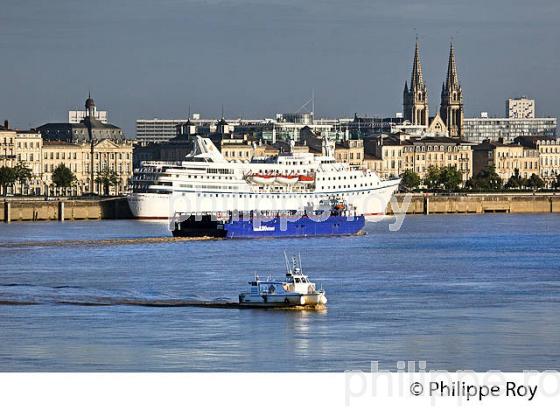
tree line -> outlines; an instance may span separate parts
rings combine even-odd
[[[10,187],[13,190],[19,183],[22,193],[24,187],[28,185],[33,176],[32,170],[23,163],[19,163],[13,167],[4,166],[0,167],[0,187],[5,197],[8,193]],[[70,188],[75,185],[77,179],[74,173],[65,164],[61,163],[52,171],[52,185],[59,190]],[[116,186],[119,182],[119,175],[113,170],[107,167],[98,172],[95,182],[103,187],[103,194],[109,196],[111,186]]]
[[[519,169],[515,169],[513,175],[505,182],[496,172],[495,167],[491,166],[484,169],[468,180],[462,185],[463,180],[462,173],[453,166],[440,167],[434,166],[429,166],[426,171],[424,178],[421,178],[419,174],[409,169],[405,170],[401,175],[401,189],[409,191],[413,190],[417,190],[422,187],[429,191],[442,191],[449,192],[468,191],[483,192],[507,190],[537,190],[545,188],[546,184],[540,176],[534,173],[530,177],[525,178],[520,175]],[[560,174],[558,174],[552,186],[553,189],[560,189]]]
[[[16,184],[19,184],[23,191],[23,187],[27,185],[31,179],[33,175],[32,170],[23,163],[19,163],[12,167],[4,166],[0,167],[0,186],[4,195],[7,195],[9,187],[14,188]]]

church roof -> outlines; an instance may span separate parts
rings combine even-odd
[[[501,142],[485,140],[481,143],[474,146],[473,145],[473,150],[478,151],[484,151],[493,150],[497,147],[502,147],[516,145],[518,144],[505,144]]]
[[[84,129],[88,127],[86,125],[83,121],[79,123],[47,123],[42,125],[36,128],[39,130],[47,128],[52,129],[68,130],[75,129]],[[98,120],[94,119],[91,123],[93,129],[120,129],[116,126],[111,124],[104,124]]]
[[[520,137],[516,137],[514,141],[519,144],[527,148],[536,148],[539,141],[556,141],[556,138],[548,136],[518,136]]]

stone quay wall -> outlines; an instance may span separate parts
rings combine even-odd
[[[89,220],[112,219],[127,219],[132,217],[126,198],[118,197],[116,198],[86,199],[51,199],[47,200],[7,198],[0,201],[0,207],[2,211],[0,214],[2,222],[25,221],[40,221]]]
[[[412,194],[411,201],[406,214],[446,214],[469,213],[477,214],[486,213],[556,213],[560,212],[560,195],[548,194],[466,194],[454,195]],[[399,204],[402,204],[405,194],[397,194],[395,197]],[[392,214],[393,211],[390,203],[387,208],[387,214]]]

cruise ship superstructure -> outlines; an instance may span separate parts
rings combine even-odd
[[[316,156],[311,153],[284,153],[272,158],[255,158],[249,162],[228,162],[209,138],[193,136],[194,149],[182,162],[147,161],[135,171],[132,181],[132,192],[128,197],[130,208],[135,218],[150,219],[168,219],[178,215],[211,215],[219,217],[229,213],[298,211],[318,207],[323,203],[334,198],[350,203],[358,215],[375,215],[384,214],[388,202],[401,180],[381,180],[375,172],[356,168],[344,163],[337,163],[333,157],[333,147],[327,140],[323,140],[322,156]]]

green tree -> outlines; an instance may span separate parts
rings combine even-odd
[[[439,188],[441,179],[440,180],[441,169],[436,166],[429,166],[426,171],[426,174],[424,178],[424,183],[428,189],[429,190],[435,190]]]
[[[510,189],[520,189],[526,186],[527,185],[527,181],[526,179],[521,177],[519,170],[519,169],[516,168],[513,175],[509,178],[508,182],[505,184],[505,188]]]
[[[21,190],[22,195],[23,193],[23,188],[31,179],[33,175],[32,170],[23,163],[19,162],[14,168],[14,170],[17,182],[19,182]]]
[[[467,186],[472,189],[478,191],[494,191],[498,190],[502,188],[503,182],[500,176],[495,172],[495,167],[491,166],[486,168],[479,172],[476,176],[472,178],[468,181]]]
[[[421,182],[421,179],[419,175],[411,169],[406,169],[401,175],[402,180],[401,181],[401,186],[406,189],[408,190],[412,190],[417,189]]]
[[[556,189],[560,189],[560,174],[557,174],[556,177],[555,181],[553,183],[553,188]]]
[[[106,167],[100,171],[96,177],[95,182],[102,185],[103,189],[104,195],[109,196],[109,191],[111,186],[115,186],[118,184],[119,180],[118,174],[113,170]]]
[[[456,167],[452,166],[448,166],[440,169],[439,177],[440,185],[444,187],[445,190],[450,191],[456,191],[459,187],[462,182],[462,174]]]
[[[543,188],[545,186],[545,182],[543,181],[541,177],[534,173],[529,177],[527,184],[528,187],[533,189],[536,190]]]
[[[62,163],[53,170],[52,179],[54,185],[58,188],[64,188],[62,189],[68,188],[72,186],[76,180],[76,177],[71,170]]]
[[[1,166],[3,167],[0,167],[0,185],[3,191],[4,196],[6,196],[8,192],[8,187],[13,186],[17,179],[16,174],[13,168],[5,166]]]

